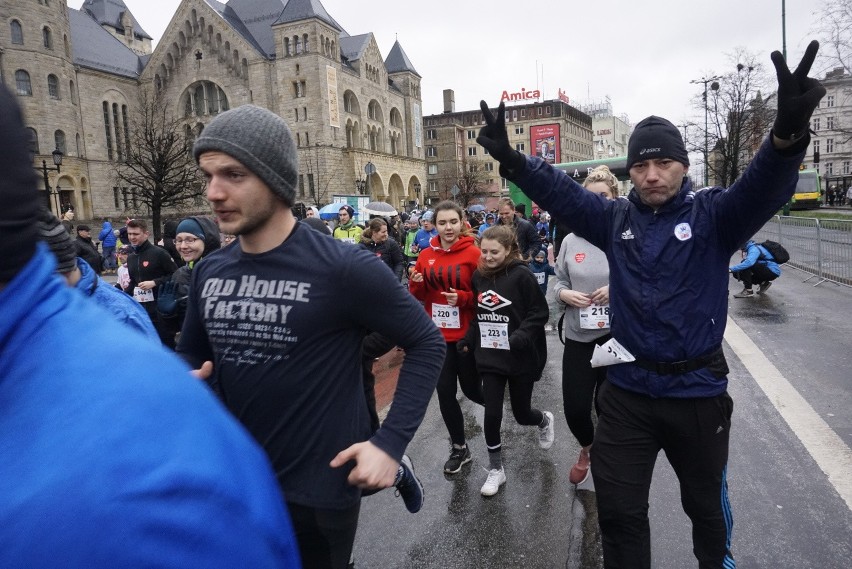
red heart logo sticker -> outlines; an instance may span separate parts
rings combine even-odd
[[[147,267],[149,265],[149,261],[143,261],[142,265],[145,267]]]
[[[498,344],[497,342],[493,342],[493,344],[492,344],[494,348],[497,348]]]
[[[575,256],[575,262],[580,263],[582,263],[584,260],[586,256],[586,254],[584,253],[577,253]]]

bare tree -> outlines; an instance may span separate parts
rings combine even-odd
[[[824,72],[841,67],[846,75],[852,74],[852,0],[823,0],[816,12],[818,25],[816,29],[816,33],[820,41],[820,59],[824,65]]]
[[[774,94],[764,98],[762,94],[768,84],[762,66],[754,55],[743,49],[737,49],[730,57],[732,70],[718,75],[718,79],[707,92],[706,102],[703,93],[695,98],[695,107],[708,114],[707,131],[702,124],[696,122],[691,125],[691,136],[687,137],[690,151],[704,151],[705,142],[710,150],[706,166],[713,184],[728,187],[740,176],[756,152],[771,127],[774,116]]]
[[[444,177],[440,182],[439,196],[443,199],[452,199],[464,208],[471,204],[475,200],[484,196],[488,193],[490,176],[484,163],[478,160],[464,159],[459,165],[457,175]],[[459,188],[459,192],[454,198],[451,193],[453,186]]]
[[[140,202],[150,211],[155,242],[160,240],[162,214],[164,210],[178,209],[197,204],[204,195],[204,187],[191,153],[192,142],[185,136],[182,124],[169,110],[170,105],[156,96],[144,92],[140,96],[138,112],[132,119],[128,129],[129,143],[113,174],[118,186],[131,189],[134,195],[134,202]]]

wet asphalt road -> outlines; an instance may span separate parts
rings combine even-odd
[[[852,567],[852,511],[819,465],[818,456],[849,453],[852,435],[852,288],[826,283],[814,288],[801,272],[789,268],[764,297],[730,300],[730,316],[841,440],[839,448],[814,449],[803,443],[727,342],[725,348],[731,370],[729,390],[735,402],[729,468],[729,488],[734,514],[733,550],[739,568],[782,568],[847,569]],[[426,502],[421,512],[411,516],[391,490],[363,499],[355,553],[357,568],[591,568],[602,567],[593,491],[574,488],[566,475],[580,448],[567,429],[561,407],[561,346],[554,332],[548,336],[549,364],[533,395],[533,405],[553,412],[557,419],[556,443],[548,452],[538,448],[535,428],[517,426],[506,403],[503,427],[504,464],[508,481],[494,498],[483,498],[478,491],[486,477],[487,458],[482,430],[482,409],[466,401],[462,402],[473,461],[454,477],[445,476],[441,469],[448,455],[447,437],[435,398],[408,452],[426,489]],[[697,566],[691,551],[690,522],[681,509],[676,480],[662,453],[658,460],[650,500],[653,568],[676,569]],[[841,472],[841,478],[852,479],[851,469]],[[731,281],[731,293],[736,292],[738,283]]]

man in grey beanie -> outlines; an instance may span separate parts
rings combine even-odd
[[[177,349],[264,447],[276,471],[294,525],[304,566],[315,568],[343,568],[348,563],[357,526],[361,492],[396,486],[410,512],[421,509],[423,493],[404,450],[423,418],[436,383],[444,349],[440,333],[413,298],[397,282],[376,257],[318,233],[295,219],[292,211],[298,172],[297,150],[285,120],[265,109],[246,104],[221,114],[210,123],[196,141],[193,153],[207,181],[207,195],[222,232],[239,236],[236,244],[211,254],[193,272],[185,320]],[[361,368],[361,342],[365,329],[381,333],[406,351],[393,404],[382,426],[372,434],[363,391]]]

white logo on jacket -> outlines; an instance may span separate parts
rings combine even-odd
[[[630,228],[629,228],[621,234],[621,238],[624,240],[631,240],[635,238]]]
[[[681,241],[689,240],[692,236],[692,231],[690,225],[687,223],[681,223],[676,226],[674,230],[674,234],[677,239]]]

